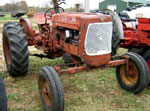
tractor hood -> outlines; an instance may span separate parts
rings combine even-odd
[[[52,23],[54,26],[58,26],[71,29],[78,30],[80,29],[81,25],[81,20],[83,20],[83,19],[87,21],[92,20],[92,23],[94,20],[94,24],[96,21],[97,23],[102,22],[111,22],[112,20],[111,16],[107,15],[100,14],[90,13],[59,13],[61,14],[56,14],[56,15],[52,17]]]

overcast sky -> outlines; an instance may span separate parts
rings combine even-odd
[[[42,6],[45,4],[43,3],[51,0],[49,0],[25,0],[29,6]],[[66,0],[67,5],[63,5],[64,8],[67,8],[73,6],[75,5],[73,4],[80,3],[84,5],[84,0]],[[90,2],[90,9],[98,9],[98,5],[99,3],[100,2],[104,0],[89,0]],[[0,5],[4,5],[6,3],[10,3],[12,0],[4,0],[0,0]],[[21,1],[19,0],[13,0],[14,1]]]

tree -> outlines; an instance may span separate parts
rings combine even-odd
[[[14,2],[10,3],[8,3],[4,5],[4,11],[6,12],[10,12],[18,9],[18,6],[19,8],[17,1],[16,3]]]
[[[13,0],[11,0],[11,3],[6,3],[4,6],[4,11],[7,12],[12,12],[20,10],[26,12],[28,12],[28,6],[26,2],[27,1],[22,0],[21,2],[17,2]]]
[[[26,2],[27,1],[22,0],[20,3],[19,8],[19,10],[25,10],[23,11],[28,12],[28,6]]]

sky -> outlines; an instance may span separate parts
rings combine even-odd
[[[28,6],[42,6],[46,3],[45,2],[51,1],[49,0],[24,0],[27,2]],[[80,3],[84,5],[84,0],[66,0],[67,5],[63,5],[62,7],[64,8],[68,8],[72,6],[73,8],[74,4],[79,3]],[[90,9],[98,9],[98,6],[99,2],[104,1],[102,0],[89,0],[90,2]],[[3,5],[7,3],[10,3],[12,0],[4,0],[0,0],[0,5]],[[13,0],[14,1],[21,1],[19,0]]]

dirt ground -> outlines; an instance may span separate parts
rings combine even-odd
[[[2,29],[3,25],[1,23],[0,28],[0,60],[1,62],[0,67],[0,71],[6,71],[6,67],[4,63],[3,49],[2,44]]]

